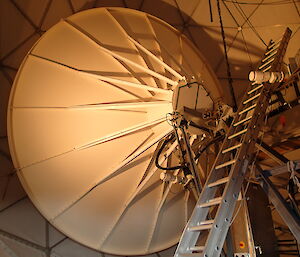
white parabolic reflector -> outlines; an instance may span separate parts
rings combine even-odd
[[[166,120],[166,115],[172,111],[172,90],[183,77],[189,78],[193,76],[204,85],[198,93],[199,97],[196,108],[212,109],[214,100],[221,98],[221,92],[216,78],[202,56],[184,36],[165,22],[145,13],[128,9],[116,8],[100,8],[81,12],[61,21],[48,31],[34,46],[24,60],[16,77],[11,94],[8,115],[8,126],[10,149],[20,179],[31,200],[43,215],[57,228],[71,238],[89,247],[108,253],[124,255],[138,255],[156,252],[167,248],[177,243],[195,202],[192,195],[180,185],[160,181],[160,171],[155,167],[154,160],[162,139],[171,132],[172,128]],[[158,161],[166,166],[176,148],[176,143],[172,143]]]

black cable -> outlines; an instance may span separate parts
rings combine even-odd
[[[172,141],[174,138],[175,137],[173,133],[172,136],[164,141],[161,146],[156,156],[155,160],[155,164],[157,168],[164,170],[170,170],[183,169],[184,167],[185,166],[177,165],[179,166],[169,167],[162,167],[159,163],[158,161],[161,154],[164,149],[168,143]]]
[[[293,3],[293,0],[282,0],[283,1],[279,1],[267,2],[262,4],[259,2],[240,2],[234,1],[237,2],[238,4],[249,5],[274,5],[272,6],[278,5],[289,4]],[[233,0],[222,0],[225,2],[229,2],[233,3]],[[300,0],[294,0],[296,2],[300,2]]]
[[[210,17],[210,21],[213,22],[212,8],[211,1],[212,0],[208,0],[209,6]]]
[[[213,131],[205,127],[198,125],[192,121],[190,121],[189,124],[190,126],[200,129],[209,133],[213,133],[211,132]]]
[[[227,52],[226,42],[225,35],[222,18],[221,15],[220,2],[221,1],[217,0],[217,5],[221,30],[222,37],[224,50],[226,64],[227,68],[227,72],[228,80],[230,91],[232,97],[233,103],[233,111],[236,112],[237,110],[237,104],[235,96],[232,82],[233,82],[231,74],[229,62]]]
[[[200,149],[196,155],[195,156],[195,160],[196,160],[200,157],[202,153],[208,149],[208,147],[217,142],[222,141],[225,137],[225,135],[222,135],[218,136],[213,139],[205,145],[203,149]]]

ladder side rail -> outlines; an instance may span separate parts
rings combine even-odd
[[[187,249],[188,249],[188,245],[195,245],[201,232],[200,231],[188,232],[189,227],[193,227],[199,225],[199,222],[205,220],[209,212],[209,208],[202,208],[198,206],[204,203],[211,199],[216,195],[217,187],[208,188],[208,185],[212,182],[224,177],[225,171],[225,167],[219,170],[215,170],[215,168],[213,168],[210,173],[203,188],[206,188],[201,193],[196,205],[196,207],[193,212],[189,221],[181,237],[179,246],[176,252],[175,256],[180,256],[179,253]],[[227,148],[231,142],[238,141],[233,139],[229,140],[227,136],[235,132],[237,128],[233,126],[231,126],[223,143],[218,154],[213,166],[214,167],[222,161],[224,161],[224,156],[227,154],[222,154],[222,150]],[[234,119],[233,123],[239,120],[238,114]],[[239,109],[240,110],[244,107],[241,105]],[[227,156],[230,154],[228,152]]]
[[[193,211],[189,220],[185,228],[181,237],[180,242],[176,251],[175,256],[176,257],[182,256],[181,253],[187,250],[189,245],[195,245],[201,232],[199,231],[190,232],[188,228],[196,226],[202,221],[205,220],[209,212],[209,208],[201,208],[200,205],[207,202],[207,200],[212,199],[216,193],[218,188],[214,187],[209,188],[208,186],[211,181],[215,181],[223,177],[225,173],[225,168],[224,168],[216,172],[216,170],[212,169],[206,181],[202,191]],[[213,167],[217,164],[218,156],[213,165]],[[221,152],[221,150],[218,155],[219,156]],[[224,141],[223,144],[227,142]],[[190,253],[192,252],[190,249]]]
[[[254,101],[258,102],[259,100],[259,98],[245,104],[243,104],[244,100],[246,100],[248,97],[247,92],[252,89],[250,88],[253,86],[255,87],[259,85],[257,84],[253,84],[249,86],[246,92],[243,97],[237,113],[226,136],[225,140],[228,141],[229,141],[227,146],[225,143],[221,148],[220,151],[224,150],[224,146],[229,147],[230,147],[235,144],[240,143],[238,140],[232,140],[228,139],[229,136],[240,131],[244,129],[244,127],[239,125],[246,124],[244,123],[239,124],[236,126],[233,125],[247,118],[247,116],[251,116],[254,117],[254,111],[253,109],[253,113],[249,115],[249,112],[244,112],[246,113],[239,114],[239,112],[248,107],[253,105]],[[264,88],[264,84],[263,87],[259,89],[257,94],[262,94]],[[251,119],[249,119],[248,125],[251,121],[252,117]],[[247,126],[245,127],[249,128],[249,126]]]
[[[189,245],[195,245],[199,237],[200,231],[196,231],[192,232],[188,231],[190,227],[197,226],[199,222],[205,220],[209,212],[209,208],[206,208],[203,210],[198,206],[203,203],[212,198],[216,193],[217,189],[216,187],[208,188],[208,184],[212,181],[218,180],[224,176],[225,170],[224,168],[216,172],[215,168],[212,168],[204,185],[202,189],[206,188],[206,190],[202,190],[196,204],[194,209],[180,239],[179,244],[174,256],[177,257],[182,256],[181,253],[187,249]],[[220,150],[214,162],[212,167],[216,166],[222,157],[221,151]],[[221,149],[228,147],[228,141],[224,139],[222,144]],[[230,130],[233,130],[235,128],[230,127]]]
[[[227,156],[224,154],[222,154],[222,151],[230,146],[231,142],[237,141],[239,140],[230,140],[229,141],[228,136],[235,133],[238,128],[233,126],[230,126],[229,130],[223,142],[219,152],[214,162],[211,170],[209,175],[203,188],[207,188],[207,185],[216,180],[217,179],[218,179],[222,176],[215,176],[216,171],[215,168],[220,162],[224,161],[224,156]],[[236,116],[232,122],[232,125],[235,121],[236,123],[239,119],[238,115],[237,114]],[[205,203],[202,201],[201,194],[200,197],[198,201],[198,203]],[[219,170],[216,172],[220,174],[223,172]],[[244,107],[240,105],[239,110],[240,110]],[[207,199],[207,197],[204,198]],[[224,172],[225,174],[225,169]]]
[[[272,64],[271,67],[270,71],[274,72],[279,71],[283,70],[282,69],[283,58],[286,52],[287,47],[290,39],[291,37],[292,31],[288,28],[287,28],[284,34],[281,42],[278,48],[278,51],[276,55],[275,59]],[[277,90],[277,89],[280,85],[280,83],[275,83],[277,84],[273,85],[272,90],[273,92]]]
[[[243,110],[247,105],[251,105],[251,103],[247,103],[246,105],[240,104],[236,114],[227,133],[226,132],[226,136],[220,149],[220,153],[221,152],[227,148],[232,146],[232,144],[238,143],[238,139],[236,140],[232,140],[228,139],[229,136],[238,132],[242,129],[240,126],[234,126],[232,125],[240,121],[246,117],[247,116],[247,112],[243,114],[239,115],[239,112]],[[218,153],[215,164],[212,166],[215,167],[220,162],[225,161],[220,158],[221,157],[225,157],[225,155],[224,154],[220,155]],[[241,103],[245,100],[247,99],[247,94],[245,93],[242,99]],[[247,92],[254,85],[249,85],[246,91]]]
[[[205,194],[201,194],[192,214],[184,230],[179,242],[180,242],[177,248],[174,256],[177,257],[185,256],[181,254],[185,254],[183,253],[187,251],[187,252],[192,253],[192,250],[188,248],[191,245],[195,246],[199,237],[200,233],[200,231],[189,231],[190,227],[193,227],[199,225],[200,221],[201,221],[205,220],[209,212],[209,208],[201,208],[199,202],[204,202],[203,198],[204,199],[210,199],[216,193],[217,189],[215,186],[214,188],[210,188],[210,189],[205,191]]]
[[[248,159],[240,160],[235,166],[235,170],[238,171],[231,174],[230,183],[226,184],[227,190],[223,196],[223,200],[217,211],[216,218],[208,236],[205,247],[205,252],[203,252],[203,256],[208,257],[219,256],[222,250],[227,234],[229,228],[231,224],[231,220],[239,195],[240,189],[242,185],[244,178],[244,174],[246,173],[248,165]]]
[[[195,207],[187,224],[180,239],[178,247],[174,256],[177,257],[182,256],[181,253],[187,249],[189,245],[195,245],[197,241],[201,231],[189,232],[189,227],[197,226],[199,222],[205,220],[209,212],[209,208],[201,208],[200,205],[208,201],[206,200],[212,199],[216,193],[217,189],[216,187],[209,188],[208,185],[212,182],[217,180],[223,177],[225,173],[225,168],[220,170],[216,171],[214,167],[219,163],[222,158],[222,151],[220,150],[214,162],[211,170],[207,178]],[[228,140],[224,139],[222,145],[220,149],[225,149],[228,145]],[[232,132],[234,128],[231,125],[230,130]]]
[[[284,55],[285,55],[288,44],[291,36],[292,32],[289,28],[287,28],[283,36],[280,44],[277,51],[278,51],[273,62],[272,63],[270,70],[270,71],[274,72],[276,71],[280,71]]]
[[[217,156],[189,221],[183,233],[175,254],[176,257],[193,256],[216,257],[220,255],[231,221],[237,199],[242,186],[249,162],[252,161],[253,151],[260,127],[265,118],[269,93],[272,92],[270,83],[259,84],[253,83],[248,87],[252,90],[246,92],[240,105],[237,113],[228,131]],[[291,30],[287,29],[282,39],[276,43],[270,42],[266,50],[265,57],[262,62],[263,64],[257,69],[263,71],[274,70],[280,67],[282,60],[290,35]],[[205,229],[209,229],[209,233],[204,246],[200,246],[196,245],[199,236]],[[217,204],[218,208],[214,220],[209,220],[210,207]],[[221,197],[214,198],[218,191],[222,190]],[[229,167],[231,167],[229,174],[224,177]],[[219,187],[224,184],[225,188]]]
[[[284,33],[280,41],[275,42],[271,39],[266,49],[264,54],[261,59],[261,61],[257,68],[257,70],[268,71],[276,71],[281,68],[280,67],[282,60],[283,57],[285,53],[287,45],[291,36],[292,32],[289,28],[287,28]],[[270,65],[265,65],[273,57],[275,58],[270,62]]]
[[[251,121],[249,125],[249,129],[244,137],[244,143],[243,145],[236,154],[237,162],[233,166],[230,173],[229,181],[226,185],[223,194],[223,200],[216,214],[216,218],[213,225],[213,229],[210,231],[205,248],[206,250],[205,254],[208,256],[219,256],[223,246],[230,223],[234,209],[235,204],[237,200],[244,178],[247,168],[248,164],[252,157],[250,153],[252,152],[255,146],[256,138],[258,135],[260,126],[264,120],[265,116],[264,114],[268,105],[267,90],[264,90],[258,101],[259,105],[255,109],[254,113],[254,117]],[[268,83],[265,88],[271,87]],[[208,240],[211,238],[215,238],[215,240]],[[218,245],[216,244],[218,241]],[[217,249],[216,247],[220,247]]]
[[[195,208],[187,225],[184,231],[180,240],[180,243],[176,252],[175,256],[180,256],[179,254],[188,248],[189,245],[195,245],[201,232],[200,231],[188,232],[189,227],[197,226],[201,221],[205,220],[209,212],[209,208],[200,208],[199,205],[203,203],[207,202],[207,200],[211,199],[215,196],[217,189],[216,187],[209,188],[207,185],[223,177],[225,173],[226,169],[224,168],[217,170],[213,168],[210,173],[203,188],[206,188],[201,193]],[[226,154],[222,154],[222,150],[228,148],[232,142],[239,141],[233,139],[229,140],[228,135],[234,134],[239,127],[231,126],[217,156],[213,166],[214,168],[218,164],[221,162],[224,162],[224,156],[230,156],[230,153]],[[243,116],[247,115],[246,113],[241,115],[236,115],[232,123],[236,122],[241,118],[238,116]],[[244,108],[244,105],[240,105],[239,112]],[[247,98],[246,94],[243,98]],[[252,84],[248,87],[251,88]]]

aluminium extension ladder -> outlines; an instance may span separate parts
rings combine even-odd
[[[254,82],[249,87],[242,101],[235,117],[223,143],[212,169],[203,188],[197,203],[188,223],[185,228],[174,256],[176,257],[191,256],[216,257],[220,256],[227,233],[230,226],[235,207],[249,163],[252,161],[255,144],[261,127],[266,117],[266,110],[270,99],[271,83],[265,83],[257,84]],[[282,61],[291,33],[288,28],[280,42],[270,42],[258,70],[263,72],[270,71],[280,71]],[[199,235],[207,235],[205,243],[199,243]]]

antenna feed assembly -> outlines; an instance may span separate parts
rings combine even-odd
[[[187,108],[196,110],[199,98],[199,92],[201,84],[197,82],[193,77],[190,82],[188,82],[184,79],[179,81],[177,86],[173,88],[172,106],[174,112],[178,112],[184,115],[184,109]]]
[[[251,71],[249,74],[249,80],[258,84],[265,82],[274,83],[279,82],[279,83],[283,81],[285,77],[285,76],[284,72],[269,72],[255,71]]]
[[[197,106],[201,99],[199,91],[200,92],[202,85],[198,82],[192,79],[190,82],[183,80],[179,81],[178,85],[173,90],[173,95],[172,102],[173,112],[169,114],[168,121],[173,128],[175,137],[177,141],[180,158],[180,165],[183,172],[180,176],[168,173],[166,171],[161,174],[161,180],[170,182],[171,183],[177,183],[186,186],[191,183],[195,185],[198,196],[201,190],[201,182],[199,169],[195,160],[195,156],[191,148],[193,142],[197,136],[189,136],[188,129],[190,124],[197,127],[196,124],[192,121],[190,113],[188,111],[193,110],[191,111],[197,112]],[[202,132],[202,126],[197,126],[200,127]]]

